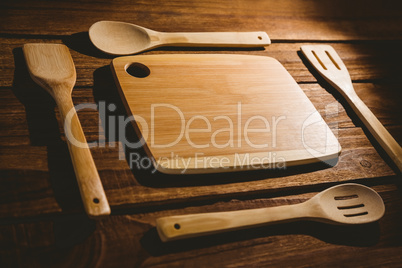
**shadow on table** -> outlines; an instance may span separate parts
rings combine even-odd
[[[375,245],[379,242],[380,234],[380,230],[378,222],[367,224],[346,226],[325,224],[316,222],[301,221],[296,222],[267,226],[234,231],[218,234],[167,242],[162,242],[159,237],[155,227],[148,231],[141,239],[141,244],[148,253],[153,256],[158,256],[175,253],[211,247],[226,244],[229,248],[231,243],[237,243],[235,247],[240,247],[242,241],[254,239],[259,239],[257,244],[267,244],[267,251],[273,237],[289,235],[289,243],[293,243],[292,247],[297,246],[298,241],[302,241],[303,245],[308,243],[306,236],[310,236],[330,244],[360,247],[367,247]],[[286,248],[285,241],[281,245]]]
[[[84,243],[87,238],[95,232],[96,226],[96,221],[88,218],[87,214],[78,214],[61,217],[54,218],[53,225],[54,242],[56,247],[62,249],[66,248],[70,248],[78,244]]]
[[[44,172],[35,176],[35,180],[43,180],[48,178],[53,189],[56,200],[63,211],[80,210],[84,211],[73,167],[66,142],[62,140],[58,121],[56,117],[55,110],[56,105],[52,97],[32,80],[27,69],[23,53],[22,48],[16,48],[13,50],[15,67],[13,86],[13,92],[20,102],[24,105],[30,140],[30,146],[47,146],[48,172]],[[34,179],[29,183],[35,184]],[[35,206],[34,201],[31,206]]]
[[[94,46],[90,40],[88,32],[78,32],[63,38],[63,43],[71,49],[76,51],[82,54],[98,58],[111,59],[115,57],[115,56],[110,55],[103,52],[99,50]]]

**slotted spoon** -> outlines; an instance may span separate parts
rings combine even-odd
[[[47,91],[48,91],[58,105],[67,138],[67,142],[84,206],[87,213],[90,217],[95,217],[110,214],[110,209],[102,184],[80,123],[72,101],[71,94],[73,88],[76,80],[76,70],[70,52],[66,46],[59,44],[49,44],[39,43],[37,44],[24,44],[23,50],[29,72],[33,80]]]
[[[306,45],[301,47],[301,50],[306,57],[322,77],[326,79],[333,87],[341,93],[356,114],[388,155],[396,165],[400,172],[402,172],[402,148],[365,104],[357,95],[355,91],[348,71],[342,60],[331,46],[327,45]]]
[[[309,220],[322,222],[332,224],[361,224],[368,223],[379,220],[383,215],[385,211],[385,207],[382,199],[375,191],[368,187],[358,184],[348,183],[329,188],[321,192],[309,200],[303,203],[292,205],[225,212],[204,213],[165,217],[159,218],[156,222],[157,230],[162,241],[167,241],[204,235],[270,224],[294,221],[297,220]]]

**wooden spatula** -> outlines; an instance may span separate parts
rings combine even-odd
[[[28,69],[33,80],[49,92],[57,103],[59,109],[66,134],[70,153],[86,213],[91,217],[95,217],[110,214],[110,208],[98,173],[84,134],[78,118],[72,101],[71,94],[73,88],[76,80],[76,73],[74,63],[67,47],[60,44],[24,44],[23,49]]]
[[[353,87],[352,82],[347,69],[343,62],[334,49],[328,45],[306,45],[301,47],[301,50],[306,57],[322,77],[326,79],[330,84],[342,94],[354,111],[370,132],[397,166],[400,172],[402,172],[402,148],[363,102],[357,95]]]

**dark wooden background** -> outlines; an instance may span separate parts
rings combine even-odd
[[[400,144],[402,140],[401,102],[402,98],[402,10],[398,1],[331,1],[325,0],[195,1],[101,1],[1,1],[0,7],[0,267],[93,267],[182,266],[242,267],[283,266],[402,266],[402,212],[401,177],[387,157],[338,93],[315,73],[300,53],[299,49],[302,44],[323,43],[332,45],[348,67],[357,93]],[[27,72],[21,48],[23,44],[32,42],[63,43],[69,47],[77,69],[77,82],[73,92],[74,103],[113,103],[118,107],[110,116],[125,115],[109,66],[111,57],[100,52],[90,43],[87,31],[98,20],[113,20],[129,22],[160,31],[266,31],[272,40],[272,45],[263,49],[160,48],[143,54],[188,53],[232,53],[269,56],[278,59],[296,80],[332,129],[336,131],[343,150],[337,165],[332,167],[321,164],[276,171],[269,170],[207,175],[167,175],[130,167],[119,142],[107,135],[108,122],[99,122],[99,113],[94,110],[79,111],[79,116],[88,141],[100,141],[101,145],[91,149],[112,209],[112,216],[96,221],[90,220],[84,214],[57,109],[50,96],[32,82]],[[321,190],[342,182],[357,182],[373,187],[384,198],[387,213],[378,223],[350,227],[301,222],[264,227],[163,244],[155,233],[155,219],[162,216],[201,212],[222,211],[273,206],[303,202]],[[325,113],[328,105],[336,105],[340,112],[333,114]],[[126,133],[135,140],[133,130],[129,127]]]

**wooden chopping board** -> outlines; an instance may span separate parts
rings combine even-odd
[[[292,77],[278,61],[269,57],[260,56],[217,54],[169,54],[165,55],[126,56],[114,59],[111,64],[121,97],[129,115],[134,117],[133,124],[149,157],[153,160],[154,167],[161,172],[170,174],[219,172],[267,168],[281,169],[293,165],[298,165],[330,160],[338,157],[341,148],[336,138],[318,112]],[[139,164],[141,159],[133,157]]]

